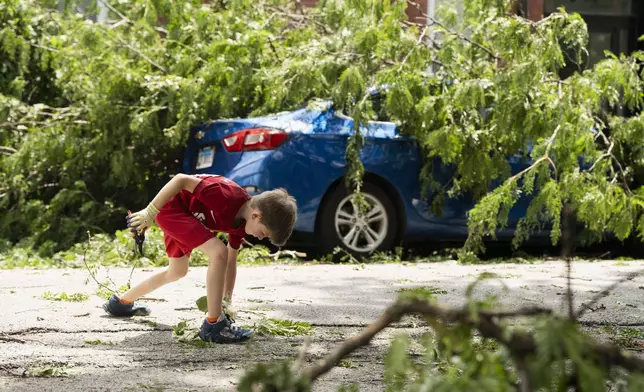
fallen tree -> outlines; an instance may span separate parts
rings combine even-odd
[[[417,6],[414,2],[359,0],[325,0],[308,10],[291,1],[156,1],[105,2],[109,9],[107,23],[92,23],[76,10],[85,2],[68,0],[62,10],[34,0],[10,0],[0,7],[1,35],[0,52],[7,60],[0,71],[0,147],[0,238],[36,247],[46,255],[84,240],[86,230],[111,233],[120,228],[127,209],[147,202],[169,176],[181,170],[181,152],[191,126],[211,119],[250,116],[297,108],[316,97],[332,97],[336,109],[354,118],[355,131],[347,146],[347,181],[359,186],[363,172],[359,152],[366,139],[357,125],[383,115],[397,123],[402,134],[415,137],[426,164],[421,175],[432,210],[438,214],[450,199],[471,195],[475,202],[468,214],[469,229],[468,250],[484,251],[482,240],[510,224],[516,224],[515,246],[526,240],[536,230],[549,229],[553,243],[560,242],[564,206],[568,206],[585,230],[583,237],[596,241],[609,234],[621,240],[644,233],[644,191],[637,176],[644,161],[640,63],[644,54],[612,55],[586,70],[587,28],[580,16],[562,11],[534,23],[508,12],[510,1],[469,0],[460,14],[448,7],[428,26],[408,22],[404,8]],[[383,107],[375,107],[365,92],[372,86],[387,86]],[[509,211],[521,198],[530,198],[526,216],[509,222]],[[513,173],[507,159],[513,156],[528,163],[524,169]],[[435,171],[448,167],[449,181],[438,181]]]

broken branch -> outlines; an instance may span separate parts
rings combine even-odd
[[[526,316],[551,313],[550,309],[538,308],[523,308],[513,312],[501,312],[479,311],[479,322],[474,320],[470,311],[467,307],[459,309],[453,309],[431,304],[424,301],[398,301],[385,310],[383,314],[358,335],[348,339],[334,351],[304,371],[304,375],[308,376],[313,381],[330,370],[349,354],[359,348],[368,344],[374,336],[391,324],[400,320],[403,315],[415,313],[430,317],[439,318],[446,322],[452,322],[459,321],[479,328],[485,337],[493,337],[502,342],[502,329],[491,321],[493,318]],[[644,369],[644,361],[642,361],[642,369]],[[534,350],[534,341],[532,346]]]
[[[96,278],[95,275],[89,267],[86,261],[86,254],[91,242],[91,236],[89,232],[90,231],[87,232],[88,236],[88,243],[86,247],[85,248],[83,256],[83,262],[93,280],[101,287],[113,293],[114,294],[116,294],[116,291],[99,282]]]
[[[605,297],[620,284],[628,280],[632,280],[633,279],[644,272],[644,269],[640,269],[629,274],[614,283],[606,289],[601,292],[591,299],[589,303],[582,306],[576,313],[575,318],[578,319],[587,311],[585,310],[591,309],[599,301]]]

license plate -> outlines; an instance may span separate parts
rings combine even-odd
[[[215,153],[215,147],[210,147],[202,148],[198,154],[196,166],[197,170],[211,167],[213,165]]]

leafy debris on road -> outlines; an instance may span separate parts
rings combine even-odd
[[[188,328],[188,320],[181,320],[177,325],[173,326],[173,336],[177,341],[195,346],[201,348],[208,347],[212,347],[212,343],[201,340],[199,336],[199,330],[195,328]]]
[[[53,365],[49,366],[36,367],[31,369],[27,369],[23,374],[23,376],[28,377],[65,377],[69,376],[68,369],[66,365]]]
[[[306,322],[287,320],[283,320],[272,318],[264,318],[251,326],[245,325],[242,327],[254,330],[259,335],[268,336],[266,335],[281,336],[287,336],[308,335],[313,332],[313,328],[310,323]]]
[[[48,291],[42,294],[42,298],[47,300],[54,301],[78,302],[82,302],[88,300],[89,296],[84,293],[79,293],[67,294],[66,292],[58,293],[52,293]]]
[[[397,292],[405,296],[405,298],[413,298],[428,299],[433,297],[436,295],[447,294],[447,291],[433,286],[426,286],[424,287],[415,287],[409,288],[407,287],[398,289]]]
[[[84,342],[85,344],[94,345],[114,345],[114,343],[112,342],[106,342],[99,339],[94,339],[96,340],[85,340]]]

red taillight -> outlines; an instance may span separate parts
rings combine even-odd
[[[283,143],[287,136],[287,133],[281,130],[265,128],[251,128],[234,133],[228,136],[223,139],[223,145],[228,152],[254,151],[261,150],[268,150],[276,148]]]

